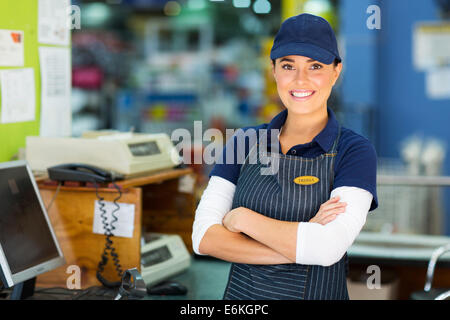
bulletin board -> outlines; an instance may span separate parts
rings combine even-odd
[[[34,121],[11,123],[0,123],[0,162],[9,161],[18,152],[19,148],[25,148],[25,137],[29,135],[39,135],[40,95],[40,80],[39,63],[37,22],[38,16],[37,12],[38,8],[38,4],[37,0],[31,0],[13,1],[7,0],[5,1],[0,1],[0,29],[16,30],[20,30],[24,32],[24,64],[23,68],[33,68],[34,70],[36,96],[36,113]],[[9,69],[13,69],[6,67],[0,67],[0,70]],[[1,100],[1,91],[0,93],[0,102]]]
[[[5,30],[15,30],[23,32],[24,50],[24,62],[23,66],[17,67],[5,67],[0,65],[0,70],[30,68],[34,70],[35,90],[35,115],[34,120],[30,121],[7,123],[0,122],[0,162],[13,160],[18,153],[20,148],[25,148],[26,136],[35,136],[40,134],[41,94],[41,80],[39,56],[39,46],[55,47],[54,45],[42,44],[38,43],[38,16],[39,0],[2,0],[0,3],[0,29]],[[1,99],[1,89],[0,92],[0,113],[2,108]]]

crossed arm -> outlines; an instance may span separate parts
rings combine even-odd
[[[274,264],[293,263],[331,265],[340,259],[354,240],[364,224],[373,196],[365,190],[353,187],[343,187],[333,190],[331,197],[338,195],[347,205],[344,211],[325,224],[317,222],[289,222],[272,219],[249,209],[240,207],[230,211],[235,188],[233,184],[222,178],[213,176],[207,188],[204,193],[197,209],[193,235],[194,251],[199,254],[207,254],[231,262],[258,264]],[[328,218],[323,213],[324,221]]]
[[[281,264],[292,263],[294,262],[275,250],[254,239],[251,238],[242,233],[231,232],[222,225],[214,224],[207,231],[201,241],[199,249],[201,254],[206,254],[227,261],[239,263],[256,264]]]
[[[227,261],[240,263],[259,264],[275,264],[292,263],[294,262],[277,251],[250,237],[243,233],[235,232],[228,230],[223,224],[223,219],[226,214],[230,212],[235,190],[235,185],[225,179],[215,176],[213,176],[203,194],[200,202],[197,208],[193,228],[192,239],[194,252],[200,255],[209,255]]]

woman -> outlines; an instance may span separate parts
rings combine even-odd
[[[272,119],[270,123],[238,131],[224,148],[223,161],[213,167],[210,180],[197,209],[192,234],[194,251],[198,254],[209,255],[232,262],[228,283],[224,295],[224,299],[348,299],[346,283],[347,265],[346,252],[364,225],[367,213],[377,207],[376,184],[376,153],[370,142],[354,132],[339,125],[333,112],[327,105],[327,101],[342,69],[334,32],[326,20],[307,13],[286,19],[275,38],[271,53],[273,72],[279,95],[286,109]],[[275,143],[254,143],[245,136],[251,130],[263,132],[259,129],[279,132]],[[230,161],[229,150],[240,151],[238,141],[245,142],[243,163],[238,163],[239,152]],[[277,164],[271,175],[263,172],[271,161]],[[266,133],[259,134],[257,142]]]

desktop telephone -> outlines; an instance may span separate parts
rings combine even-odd
[[[117,180],[124,179],[122,175],[93,166],[84,164],[76,163],[71,164],[64,164],[51,167],[48,168],[48,173],[51,180],[59,181],[63,181],[96,182],[104,182],[102,183],[111,182]]]
[[[102,275],[104,268],[108,261],[107,252],[109,250],[117,272],[118,276],[122,278],[123,272],[119,260],[119,258],[113,246],[113,241],[111,240],[112,232],[115,228],[114,223],[119,219],[113,214],[121,208],[116,202],[121,198],[121,189],[115,184],[115,180],[123,179],[122,175],[93,166],[79,163],[72,163],[54,166],[47,169],[48,173],[50,179],[61,182],[68,181],[89,182],[94,183],[96,190],[96,194],[99,201],[102,221],[105,230],[106,238],[105,247],[98,265],[96,277],[105,287],[114,288],[121,286],[121,281],[113,282],[107,280]],[[116,206],[116,208],[111,214],[113,218],[112,222],[108,226],[106,215],[105,205],[103,201],[105,199],[99,196],[97,183],[107,183],[111,181],[120,195],[113,201]]]

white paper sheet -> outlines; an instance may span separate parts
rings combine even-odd
[[[31,68],[26,68],[22,69],[1,70],[0,74],[1,92],[1,123],[7,123],[33,121],[35,118],[35,107],[36,103],[35,98],[35,87],[34,70]]]
[[[38,39],[39,43],[62,45],[69,45],[70,33],[69,23],[70,21],[69,16],[70,0],[39,0],[38,9]]]
[[[194,192],[195,184],[195,178],[191,175],[185,175],[179,179],[178,190],[178,192],[186,193],[191,194]]]
[[[39,47],[39,52],[41,76],[41,110],[40,135],[50,137],[71,136],[71,71],[70,48]]]
[[[450,23],[446,22],[439,23],[433,22],[428,23],[424,22],[416,25],[413,35],[413,59],[414,65],[417,70],[425,71],[450,64]]]
[[[450,99],[450,67],[446,67],[431,71],[426,73],[426,92],[427,96],[431,99]]]
[[[132,238],[134,230],[135,204],[119,203],[120,209],[113,214],[119,219],[114,223],[115,230],[110,230],[114,236]],[[98,200],[96,200],[95,203],[94,215],[93,232],[97,234],[105,234],[106,230],[104,229],[102,216],[102,212],[100,209],[100,204]],[[112,216],[112,212],[117,209],[117,208],[113,202],[104,201],[104,210],[107,210],[105,215],[108,228],[111,228]]]
[[[0,66],[15,67],[24,67],[24,31],[6,30],[0,30]]]

